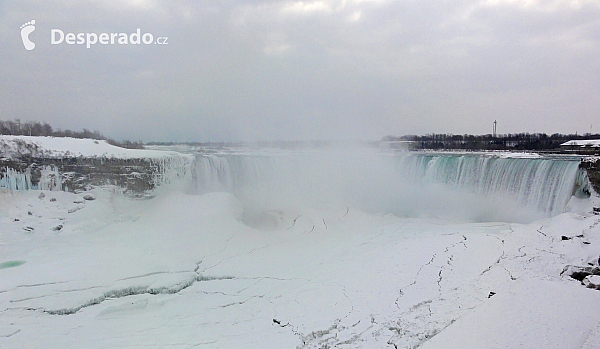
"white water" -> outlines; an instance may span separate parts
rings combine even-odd
[[[578,161],[559,159],[502,158],[490,156],[470,156],[466,155],[458,156],[405,156],[400,159],[399,171],[412,180],[423,184],[432,183],[442,183],[452,188],[481,195],[490,198],[497,196],[505,196],[526,207],[540,211],[552,216],[561,213],[573,193],[575,184],[578,174]]]
[[[556,158],[503,158],[486,154],[470,155],[405,153],[397,155],[366,151],[352,152],[287,152],[271,154],[247,154],[199,155],[196,159],[193,188],[194,193],[225,191],[234,194],[251,210],[270,210],[302,205],[322,206],[331,204],[355,207],[371,212],[390,213],[406,217],[441,217],[485,221],[528,221],[562,213],[574,192],[579,172],[579,160]]]

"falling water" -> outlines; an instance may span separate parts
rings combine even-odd
[[[213,191],[228,191],[237,196],[248,206],[263,209],[273,209],[287,205],[332,203],[406,216],[437,215],[443,210],[452,215],[459,205],[465,211],[480,210],[478,220],[499,219],[511,219],[502,216],[516,214],[535,213],[531,218],[556,215],[563,212],[576,187],[576,181],[580,173],[578,159],[562,158],[510,158],[486,154],[443,154],[405,153],[394,155],[371,152],[348,154],[333,152],[292,154],[283,152],[275,155],[230,154],[216,155],[200,155],[196,158],[194,191],[198,193]]]

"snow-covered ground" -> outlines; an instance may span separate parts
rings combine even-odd
[[[105,187],[79,194],[43,191],[0,192],[0,348],[458,348],[599,348],[600,338],[600,293],[561,273],[566,265],[597,265],[600,252],[600,217],[591,213],[595,199],[571,199],[564,214],[524,224],[497,222],[471,222],[464,219],[414,218],[362,211],[345,205],[297,205],[262,211],[249,210],[239,199],[225,192],[189,195],[177,190],[164,190],[151,200],[131,200]]]
[[[100,157],[126,159],[137,158],[163,158],[179,154],[172,151],[162,151],[139,149],[127,149],[111,145],[104,140],[82,139],[63,137],[20,136],[0,135],[0,155],[3,157],[10,157],[23,155],[53,157],[57,158],[64,157]]]

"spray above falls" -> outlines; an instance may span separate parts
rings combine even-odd
[[[307,205],[320,206],[333,204],[354,207],[368,211],[410,217],[433,217],[462,218],[479,221],[528,221],[562,213],[572,196],[585,185],[581,177],[586,175],[579,168],[579,159],[551,157],[520,158],[502,157],[490,154],[461,154],[387,153],[373,151],[331,152],[283,151],[274,153],[198,155],[193,168],[194,178],[192,192],[227,191],[237,196],[248,209],[265,210]]]

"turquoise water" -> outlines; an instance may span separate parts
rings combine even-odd
[[[16,260],[18,261],[9,261],[0,263],[0,269],[10,268],[19,266],[27,262],[25,261],[20,261]]]

